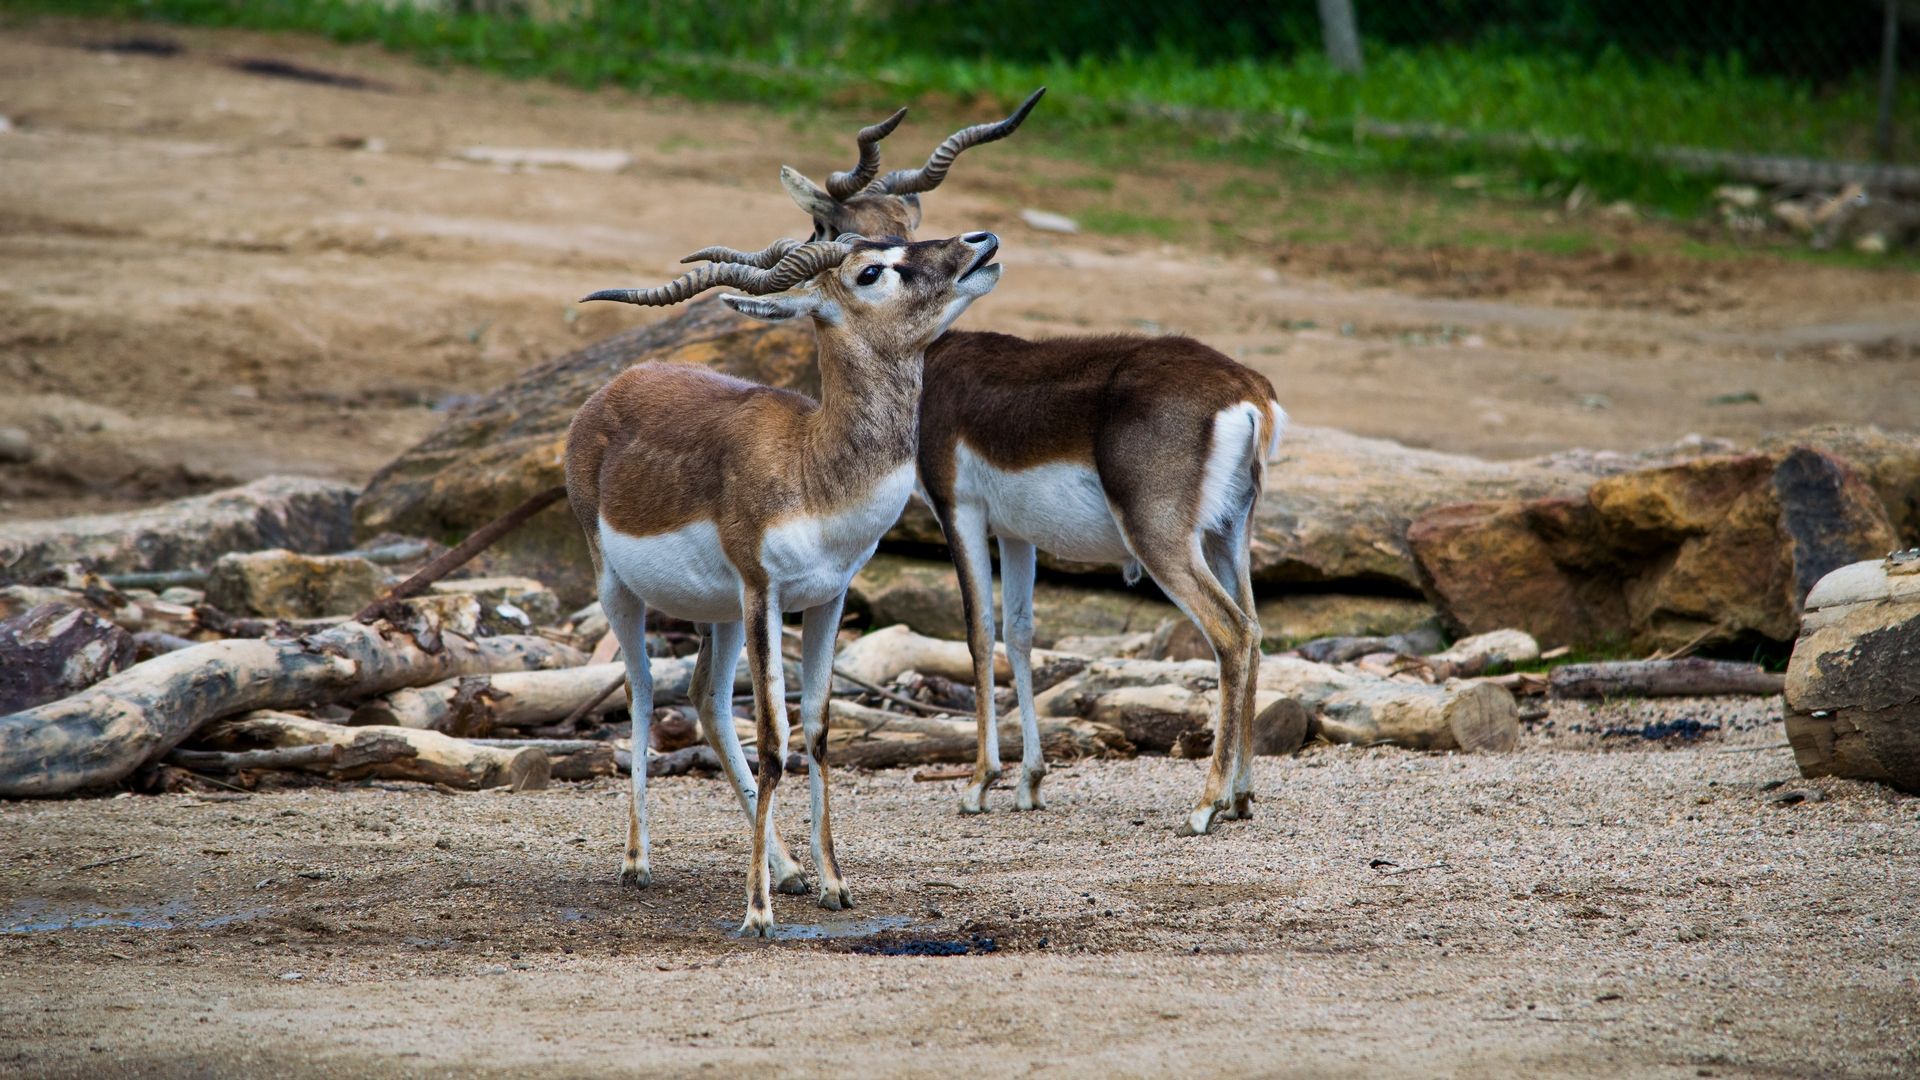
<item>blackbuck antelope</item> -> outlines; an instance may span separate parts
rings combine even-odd
[[[1130,581],[1143,569],[1208,638],[1221,666],[1220,702],[1212,760],[1201,798],[1180,828],[1187,835],[1209,832],[1216,820],[1251,816],[1249,743],[1260,636],[1249,572],[1250,529],[1267,467],[1287,419],[1267,378],[1186,337],[1072,337],[1031,341],[996,333],[951,332],[927,349],[917,462],[922,490],[945,531],[960,581],[975,674],[979,749],[974,776],[960,803],[966,814],[986,811],[986,792],[1002,772],[992,690],[993,619],[989,533],[998,536],[1005,640],[1022,720],[1022,770],[1015,788],[1016,809],[1042,809],[1040,785],[1046,771],[1033,702],[1030,664],[1036,548],[1075,561],[1120,563]],[[879,168],[878,142],[898,125],[902,112],[858,133],[859,164],[819,190],[788,168],[781,176],[794,200],[814,219],[816,235],[911,236],[921,217],[917,193],[937,184],[960,149],[1012,133],[1044,91],[1037,91],[1006,121],[965,129],[946,140],[924,168],[873,180]],[[725,258],[711,250],[688,258]]]
[[[704,266],[658,288],[601,291],[585,299],[671,306],[717,285],[743,291],[721,299],[745,315],[774,322],[810,316],[817,336],[821,401],[688,365],[648,363],[622,373],[590,398],[571,422],[565,460],[568,495],[591,549],[601,603],[623,650],[632,700],[634,760],[624,881],[650,883],[645,761],[653,699],[643,623],[649,606],[700,625],[702,638],[692,688],[705,736],[714,745],[753,828],[744,935],[765,936],[771,929],[770,882],[786,893],[805,893],[804,874],[780,843],[772,820],[788,732],[780,649],[782,612],[803,611],[801,714],[808,757],[813,855],[823,907],[838,909],[852,902],[833,853],[827,790],[827,707],[834,647],[847,586],[904,507],[911,491],[924,349],[999,278],[996,236],[980,231],[948,240],[782,243],[761,257],[715,249],[757,264]],[[749,774],[732,719],[730,687],[744,638],[752,678],[759,762],[757,780]]]

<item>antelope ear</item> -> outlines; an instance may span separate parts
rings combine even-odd
[[[801,209],[812,217],[824,221],[831,221],[838,203],[823,189],[796,170],[788,166],[782,166],[780,176],[781,183],[790,196]]]
[[[766,296],[750,296],[727,294],[721,296],[722,302],[745,316],[770,322],[783,322],[802,315],[814,314],[821,310],[822,302],[818,294],[809,291],[783,293]]]

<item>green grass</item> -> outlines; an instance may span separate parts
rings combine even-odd
[[[533,4],[550,15],[472,14],[361,0],[0,0],[0,10],[133,17],[181,23],[317,33],[341,42],[373,42],[434,65],[468,65],[516,78],[543,78],[578,87],[621,86],[640,93],[751,101],[792,108],[879,108],[907,100],[1015,102],[1035,85],[1049,85],[1049,99],[1031,125],[1084,158],[1136,165],[1146,147],[1270,163],[1281,156],[1305,168],[1445,177],[1497,168],[1526,193],[1555,198],[1582,184],[1595,195],[1680,214],[1698,213],[1715,182],[1650,164],[1640,150],[1665,145],[1822,157],[1865,158],[1873,113],[1871,83],[1865,76],[1825,89],[1748,72],[1735,59],[1692,66],[1634,60],[1613,52],[1594,58],[1519,52],[1487,45],[1372,50],[1364,79],[1334,71],[1318,53],[1204,63],[1172,52],[1011,62],[904,51],[885,45],[868,4],[855,0],[732,0]],[[1519,134],[1579,144],[1502,149],[1478,143],[1388,139],[1367,135],[1369,122],[1434,125],[1454,132]],[[1920,116],[1920,78],[1902,85],[1897,115]],[[1153,224],[1109,221],[1114,229],[1158,234]],[[1913,125],[1908,123],[1899,157],[1915,157]],[[1099,177],[1068,183],[1099,188]]]
[[[1093,207],[1080,212],[1077,220],[1082,227],[1093,233],[1118,236],[1148,236],[1167,241],[1180,239],[1186,227],[1174,219],[1113,208]]]

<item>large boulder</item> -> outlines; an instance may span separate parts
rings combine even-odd
[[[619,372],[642,361],[695,363],[768,384],[817,394],[818,379],[809,329],[747,321],[708,296],[658,321],[542,365],[449,417],[440,429],[378,473],[356,505],[356,533],[363,539],[389,531],[453,541],[540,491],[562,481],[566,429],[579,404]],[[1413,520],[1435,509],[1463,503],[1528,503],[1544,499],[1582,500],[1595,480],[1733,450],[1731,444],[1695,438],[1639,454],[1576,451],[1517,461],[1488,461],[1318,428],[1295,426],[1287,432],[1260,505],[1252,560],[1256,581],[1266,587],[1334,589],[1360,583],[1366,590],[1418,594],[1422,579],[1406,537]],[[593,599],[588,555],[573,516],[556,506],[505,538],[489,554],[488,573],[525,575],[546,582],[570,606]],[[1894,522],[1920,529],[1920,441],[1860,428],[1820,429],[1809,446],[1826,447],[1846,461],[1861,456],[1861,470],[1881,498],[1901,504]],[[890,548],[938,555],[944,540],[931,514],[915,500],[887,539]],[[1111,573],[1111,569],[1059,562],[1042,557],[1054,571]]]
[[[817,395],[818,381],[811,330],[748,321],[710,297],[694,301],[668,318],[625,332],[535,368],[450,416],[435,433],[378,472],[355,506],[355,532],[364,539],[388,531],[454,542],[540,491],[564,482],[565,435],[574,413],[592,393],[625,369],[644,361],[702,364],[743,378]],[[504,538],[490,551],[489,572],[526,576],[546,583],[570,606],[591,601],[594,590],[588,554],[575,517],[562,505],[546,510]]]
[[[303,552],[333,552],[350,546],[355,488],[340,482],[301,477],[273,476],[238,487],[131,512],[0,524],[0,579],[31,581],[63,564],[78,563],[99,574],[206,567],[227,552],[279,548]]]
[[[1443,507],[1421,517],[1408,532],[1429,595],[1457,634],[1519,626],[1547,645],[1629,646],[1640,651],[1749,639],[1790,640],[1798,629],[1800,606],[1816,580],[1835,568],[1893,547],[1896,534],[1878,493],[1845,462],[1821,450],[1797,445],[1770,453],[1718,455],[1601,478],[1582,496]]]
[[[72,695],[133,664],[136,650],[131,633],[87,609],[49,602],[0,622],[0,717]]]
[[[1153,632],[1164,622],[1187,625],[1186,617],[1147,581],[1127,588],[1115,570],[1109,581],[1041,576],[1035,587],[1035,641],[1041,648],[1052,648],[1063,638],[1104,638]],[[857,574],[850,591],[849,606],[877,626],[904,624],[920,634],[951,640],[964,640],[965,627],[956,574],[950,562],[882,552]],[[1433,619],[1433,608],[1422,600],[1396,596],[1299,593],[1264,598],[1257,604],[1265,649],[1281,649],[1304,640],[1337,635],[1382,635],[1403,632]],[[995,581],[996,638],[1001,600]]]
[[[302,619],[351,614],[371,603],[380,593],[384,577],[382,569],[366,559],[347,556],[313,556],[277,549],[226,555],[216,561],[208,573],[205,600],[226,614],[281,619]]]

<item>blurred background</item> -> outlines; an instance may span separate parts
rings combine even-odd
[[[316,31],[343,42],[376,41],[435,63],[457,63],[577,84],[797,106],[882,104],[931,98],[1016,100],[1035,84],[1053,91],[1038,126],[1094,131],[1172,125],[1181,139],[1228,149],[1321,156],[1346,167],[1449,174],[1498,163],[1541,192],[1567,194],[1581,181],[1595,193],[1685,212],[1708,202],[1719,180],[1808,185],[1861,181],[1895,194],[1920,188],[1911,170],[1858,168],[1859,163],[1914,164],[1920,143],[1920,5],[1908,0],[1458,0],[1259,0],[1235,4],[1113,0],[1041,5],[1012,0],[599,0],[68,0],[48,7],[136,14],[191,23]]]
[[[715,242],[753,248],[806,226],[775,180],[782,163],[819,178],[852,164],[854,131],[905,104],[912,113],[881,149],[888,169],[916,163],[958,126],[1001,118],[1038,85],[1049,92],[1016,137],[968,151],[927,204],[926,236],[989,227],[1007,238],[1008,283],[968,324],[1031,336],[1081,332],[1185,332],[1272,376],[1299,423],[1480,457],[1514,459],[1581,448],[1629,453],[1695,436],[1744,446],[1813,424],[1862,423],[1906,430],[1920,412],[1920,0],[1261,0],[1233,5],[1137,0],[1042,5],[990,0],[0,0],[0,382],[0,427],[21,432],[0,477],[0,512],[49,516],[205,491],[270,472],[321,474],[361,485],[463,408],[539,365],[671,313],[572,303],[595,288],[666,280],[684,253]]]

